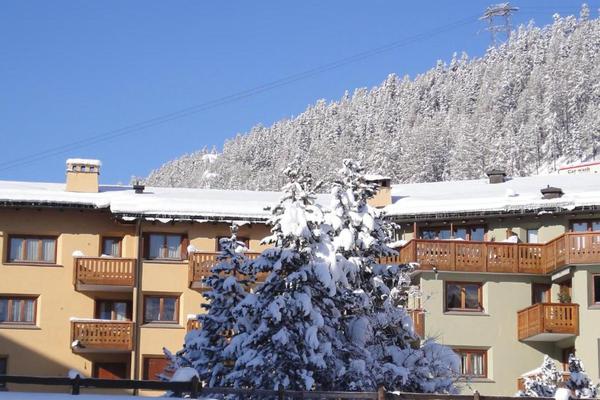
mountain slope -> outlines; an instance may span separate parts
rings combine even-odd
[[[528,25],[513,32],[509,41],[498,48],[491,48],[482,58],[454,57],[449,64],[438,62],[437,66],[412,80],[391,75],[380,85],[370,90],[358,89],[335,102],[319,101],[296,117],[282,120],[269,127],[257,126],[247,133],[228,140],[218,158],[204,150],[174,160],[153,171],[145,181],[150,185],[250,189],[279,189],[282,182],[281,171],[293,158],[299,158],[315,176],[329,180],[344,158],[352,157],[361,160],[370,170],[391,176],[394,182],[417,182],[481,177],[490,168],[501,168],[513,175],[524,175],[555,169],[557,162],[593,159],[600,136],[600,19],[589,19],[589,10],[584,6],[579,18],[555,16],[554,23],[544,28]]]

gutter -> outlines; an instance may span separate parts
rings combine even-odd
[[[143,248],[142,225],[142,219],[137,219],[136,224],[137,248],[136,271],[136,276],[134,288],[135,303],[136,305],[134,312],[133,318],[135,322],[135,334],[133,350],[133,379],[137,380],[140,373],[140,355],[139,353],[141,337],[142,300],[142,284]],[[134,389],[134,395],[139,395],[139,389]]]

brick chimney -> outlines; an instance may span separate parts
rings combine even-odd
[[[489,171],[485,174],[487,175],[489,179],[489,183],[492,184],[502,183],[506,181],[506,173],[502,170],[496,169],[494,169]]]
[[[99,171],[101,164],[100,160],[86,159],[68,159],[66,162],[66,191],[71,192],[97,193],[99,189],[98,181]]]
[[[379,186],[377,193],[373,197],[368,200],[368,204],[374,207],[378,208],[382,208],[392,203],[391,188],[391,178],[385,176],[372,174],[365,175],[365,180],[368,182],[377,183]]]

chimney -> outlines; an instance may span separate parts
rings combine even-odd
[[[96,193],[98,192],[98,181],[99,171],[101,164],[100,160],[86,159],[68,159],[66,162],[67,171],[66,172],[66,191],[71,192]]]
[[[489,183],[492,184],[502,183],[506,181],[506,173],[502,170],[496,169],[494,169],[489,171],[485,174],[487,175],[489,179]]]
[[[136,194],[141,194],[143,193],[145,189],[145,185],[141,184],[139,181],[135,181],[137,182],[133,185],[133,188]]]
[[[541,191],[543,200],[544,199],[549,199],[560,198],[564,194],[561,188],[554,187],[550,187],[549,184],[546,188],[542,188]]]
[[[391,178],[385,176],[373,174],[366,174],[364,177],[367,182],[372,183],[377,183],[379,187],[376,193],[373,197],[368,200],[368,204],[374,207],[378,208],[382,208],[392,203],[391,190]]]

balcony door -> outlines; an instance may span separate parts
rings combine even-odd
[[[132,318],[132,310],[131,301],[123,300],[96,300],[96,314],[95,318],[99,319],[121,321],[130,321]]]
[[[101,362],[99,363],[94,363],[92,373],[94,378],[115,380],[118,379],[128,379],[128,364],[124,362]]]

